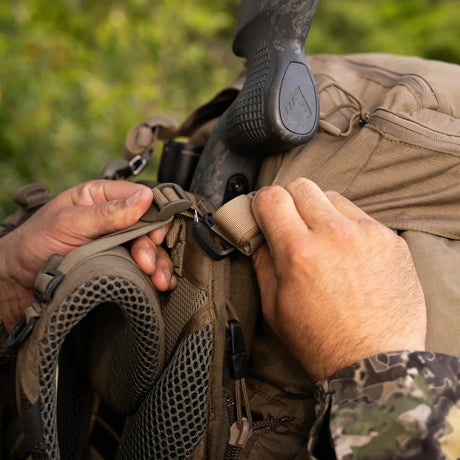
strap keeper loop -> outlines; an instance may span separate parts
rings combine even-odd
[[[18,346],[25,341],[30,334],[35,326],[36,322],[38,321],[38,317],[33,317],[27,322],[25,314],[23,315],[13,328],[10,333],[8,337],[7,344],[10,348]]]
[[[65,278],[65,274],[57,270],[49,270],[39,275],[37,280],[41,278],[46,282],[47,282],[43,290],[35,288],[33,293],[34,297],[38,302],[48,304],[51,300],[53,296],[56,289],[63,280]],[[45,279],[51,277],[48,281]],[[37,281],[36,285],[37,287]]]

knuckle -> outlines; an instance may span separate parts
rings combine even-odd
[[[329,201],[334,205],[343,201],[344,199],[343,195],[338,192],[331,190],[329,190],[325,192],[325,194]]]
[[[113,216],[119,211],[119,202],[115,201],[109,201],[104,205],[99,207],[99,208],[104,214],[108,216],[108,217]]]
[[[90,181],[89,182],[85,182],[79,185],[76,190],[77,194],[77,199],[75,204],[78,205],[87,205],[92,202],[92,191],[94,187],[94,182]]]
[[[379,237],[379,238],[387,240],[387,241],[396,240],[398,237],[393,231],[376,220],[369,218],[361,219],[358,222],[361,228],[368,234],[373,234]]]
[[[337,192],[333,190],[328,190],[324,192],[326,196],[330,199],[339,199],[343,197],[343,195],[338,192]]]
[[[304,177],[298,177],[292,181],[287,185],[286,186],[286,190],[291,191],[298,188],[302,188],[307,189],[313,186],[314,184],[313,182],[309,180]]]
[[[253,199],[253,207],[256,209],[262,209],[268,206],[272,206],[274,202],[278,201],[280,197],[284,190],[281,186],[274,185],[272,186],[264,187],[258,191],[255,195]]]
[[[285,243],[284,250],[286,259],[289,263],[289,265],[297,269],[304,269],[307,267],[309,267],[314,259],[314,251],[312,247],[308,248],[306,246],[297,243],[293,241],[290,241]]]
[[[335,241],[342,242],[343,244],[350,243],[355,236],[355,230],[354,226],[352,222],[347,222],[337,218],[333,217],[329,217],[324,220],[324,228],[329,238],[331,238]]]

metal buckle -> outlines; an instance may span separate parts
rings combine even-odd
[[[130,175],[136,176],[144,169],[148,162],[148,160],[151,156],[152,152],[151,151],[149,152],[145,152],[141,154],[137,155],[130,160],[128,164],[129,165]]]

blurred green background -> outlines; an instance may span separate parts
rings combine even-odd
[[[14,208],[10,197],[19,186],[34,181],[44,182],[56,193],[79,182],[97,177],[106,163],[121,156],[125,137],[129,128],[149,115],[164,114],[179,122],[193,109],[235,79],[242,67],[242,61],[232,55],[231,45],[240,0],[1,0],[0,12],[0,219]],[[307,43],[307,53],[341,53],[375,51],[414,55],[460,63],[460,10],[458,0],[321,0]],[[153,177],[156,167],[152,165],[148,174]]]

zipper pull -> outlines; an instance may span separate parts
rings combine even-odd
[[[227,363],[230,376],[235,382],[236,421],[230,428],[229,445],[241,448],[245,447],[248,440],[253,434],[252,425],[253,425],[245,379],[248,367],[248,359],[245,348],[244,338],[241,325],[237,320],[229,320],[226,334],[228,339],[227,352]],[[242,416],[243,399],[247,417]]]
[[[226,332],[228,338],[227,355],[227,362],[230,376],[233,380],[237,380],[247,377],[248,359],[246,353],[243,333],[242,328],[239,322],[235,320],[230,320],[228,323],[228,328]]]
[[[233,424],[230,428],[230,437],[228,443],[229,445],[241,448],[245,447],[247,442],[252,435],[252,427],[246,417],[242,417],[241,421],[241,427],[238,426],[238,422],[233,423]]]

